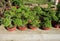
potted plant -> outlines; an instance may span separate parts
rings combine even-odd
[[[35,30],[40,26],[39,23],[40,23],[39,20],[35,19],[30,23],[33,25],[28,26],[31,28],[29,29]]]
[[[16,25],[17,26],[19,30],[24,31],[22,30],[26,30],[25,25],[23,25],[27,23],[25,22],[23,22],[22,19],[17,18],[13,20],[15,26]]]
[[[60,20],[58,20],[56,26],[55,24],[55,28],[60,28]]]
[[[42,25],[43,30],[48,30],[52,27],[51,20],[48,19],[50,18],[44,18],[44,22],[43,20]]]
[[[55,28],[60,28],[60,10],[59,6],[60,8],[60,3],[58,3],[57,7],[57,11],[56,15],[58,19],[57,21],[57,25],[56,23]]]
[[[9,31],[13,31],[16,30],[16,26],[13,26],[11,23],[12,20],[10,18],[6,17],[7,18],[3,18],[3,24],[5,28]]]
[[[58,22],[56,22],[60,19],[56,16],[56,11],[50,10],[49,12],[51,13],[49,14],[51,18],[52,22],[51,22],[53,26],[54,28],[56,24],[57,25]]]
[[[19,30],[21,30],[22,31],[27,30],[27,25],[28,21],[26,20],[22,20],[22,24],[19,28],[18,26]]]

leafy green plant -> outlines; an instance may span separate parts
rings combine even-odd
[[[33,25],[31,26],[40,27],[39,23],[41,23],[39,21],[35,19],[36,20],[33,20],[31,24]]]
[[[6,10],[8,11],[4,11],[4,16],[7,17],[11,18],[12,17],[16,16],[16,13],[10,10]]]
[[[60,24],[60,3],[58,3],[57,8],[56,17],[57,15],[58,21],[57,19],[57,24]]]
[[[16,11],[16,13],[18,13],[22,12],[21,8],[18,8]]]
[[[52,27],[51,20],[50,20],[46,17],[44,17],[44,21],[41,23],[43,23],[43,27],[48,27],[48,28]]]
[[[11,1],[14,6],[16,5],[20,6],[19,5],[23,3],[23,1],[21,0],[11,0]]]
[[[28,22],[25,18],[25,20],[22,20],[23,27],[24,25],[25,27],[28,23]]]
[[[58,17],[56,15],[56,11],[52,11],[51,9],[50,13],[51,19],[54,21],[58,21]]]
[[[4,16],[6,17],[10,17],[10,15],[9,11],[4,11]]]
[[[17,8],[14,6],[12,6],[11,9],[11,11],[16,12]]]
[[[7,27],[11,25],[11,19],[6,17],[7,18],[2,19],[4,20],[2,21],[4,26]]]
[[[41,7],[36,6],[36,8],[35,6],[33,10],[37,13],[35,14],[38,15],[38,16],[42,14],[43,14],[43,12],[41,8]]]
[[[14,24],[14,25],[19,26],[23,26],[22,21],[21,19],[17,18],[13,20]]]

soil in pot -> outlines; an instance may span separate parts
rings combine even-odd
[[[19,26],[18,29],[22,31],[23,31],[27,30],[27,26]]]
[[[9,31],[15,31],[16,30],[16,26],[12,27],[7,27],[5,28]]]

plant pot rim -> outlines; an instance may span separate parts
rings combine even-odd
[[[15,26],[11,28],[9,27],[5,28],[9,31],[13,31],[16,30],[16,26]]]
[[[25,27],[23,26],[19,26],[18,29],[22,31],[26,30],[27,29],[26,25]]]
[[[43,30],[49,30],[51,28],[47,27],[43,27]]]

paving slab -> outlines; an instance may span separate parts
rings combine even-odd
[[[8,31],[2,26],[0,26],[0,41],[60,41],[60,29],[53,28],[49,30],[43,30],[39,29],[35,30],[31,30],[29,29],[25,31],[21,31],[17,29],[16,30],[12,32]]]

